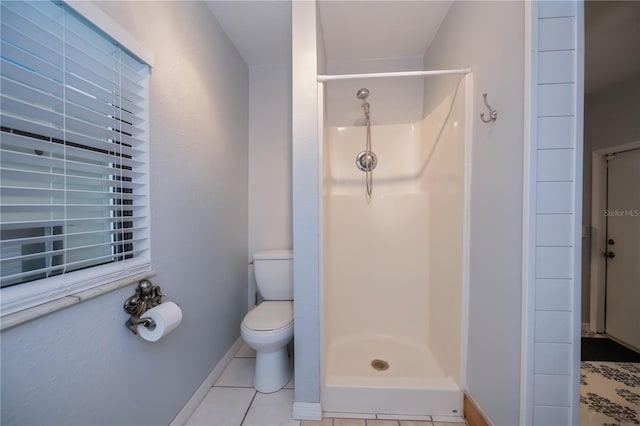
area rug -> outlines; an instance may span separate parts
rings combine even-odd
[[[640,425],[640,363],[604,362],[581,362],[580,426],[611,426]]]

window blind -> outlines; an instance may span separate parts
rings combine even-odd
[[[62,3],[35,1],[1,1],[0,87],[1,97],[0,167],[1,283],[3,289],[84,269],[116,264],[124,266],[133,259],[148,259],[148,206],[146,118],[146,80],[149,68]]]

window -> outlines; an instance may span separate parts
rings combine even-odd
[[[3,315],[145,270],[149,265],[146,107],[148,66],[127,51],[67,6],[58,2],[26,1],[2,1],[1,6],[0,93],[1,124],[0,141],[0,229],[1,245],[0,268]]]

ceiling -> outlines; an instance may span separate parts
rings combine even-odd
[[[324,32],[326,56],[329,61],[399,57],[409,57],[424,54],[452,4],[452,0],[434,1],[404,1],[400,0],[372,1],[325,0],[319,2],[320,18]],[[282,64],[291,63],[291,2],[278,0],[230,1],[206,0],[207,4],[248,65]]]
[[[207,4],[224,30],[248,65],[286,64],[291,63],[291,2],[278,0],[246,1],[228,1],[206,0]]]
[[[436,34],[453,1],[433,1],[429,0],[415,1],[389,0],[377,1],[319,0],[319,9],[324,35],[326,54],[329,61],[408,57],[423,55]],[[640,1],[609,1],[585,1],[585,92],[593,93],[640,73]],[[206,0],[207,4],[248,65],[291,64],[291,0],[252,0],[248,1],[228,0]]]
[[[320,0],[319,4],[320,16],[324,34],[325,48],[328,61],[336,61],[423,56],[436,34],[453,1],[324,1]]]

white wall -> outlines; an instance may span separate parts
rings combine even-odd
[[[401,124],[371,125],[371,141],[372,149],[379,161],[373,172],[373,193],[377,196],[401,193],[416,192],[420,190],[420,176],[422,169],[420,146],[421,128],[420,121]],[[366,126],[359,126],[330,126],[327,131],[329,136],[327,147],[326,169],[324,179],[326,184],[324,190],[332,195],[343,195],[362,196],[363,202],[365,196],[364,173],[356,167],[356,156],[365,149],[366,133]],[[332,108],[330,103],[326,109]]]
[[[326,342],[330,345],[339,339],[378,334],[406,340],[424,346],[428,345],[427,326],[429,314],[425,306],[428,290],[426,261],[428,240],[427,215],[429,199],[427,194],[418,192],[420,175],[416,173],[420,143],[420,122],[412,123],[371,126],[373,151],[378,155],[379,165],[373,172],[373,190],[371,200],[367,201],[363,173],[355,165],[356,154],[364,149],[365,131],[364,126],[336,127],[332,126],[325,130],[329,133],[327,155],[325,159],[327,174],[323,200],[328,206],[323,222],[326,250],[323,291],[325,306],[324,330]]]
[[[367,100],[371,105],[372,125],[391,124],[399,124],[422,120],[424,77],[412,77],[410,78],[393,78],[336,80],[325,83],[327,90],[327,119],[331,126],[346,126],[363,125],[364,121],[361,103],[356,97],[357,90],[364,87],[369,89],[370,95]],[[344,61],[330,61],[327,65],[327,74],[358,74],[362,73],[422,70],[423,62],[422,55],[413,57],[385,58],[376,59]]]
[[[150,76],[151,199],[152,263],[158,274],[151,281],[161,286],[168,299],[179,303],[184,313],[183,322],[173,333],[157,343],[151,344],[133,336],[125,326],[127,315],[122,308],[125,299],[134,293],[132,285],[2,332],[2,424],[105,424],[154,425],[169,424],[238,337],[240,323],[246,311],[248,177],[249,75],[247,67],[203,2],[100,2],[100,7],[115,18],[146,47],[155,52],[155,65]]]
[[[406,99],[407,104],[395,110],[388,108],[384,98],[371,100],[372,122],[384,124],[371,125],[372,147],[378,158],[378,165],[373,173],[373,195],[368,203],[365,193],[364,175],[354,164],[355,155],[364,148],[366,128],[363,124],[325,127],[323,181],[325,263],[323,289],[324,301],[324,335],[329,364],[341,339],[351,339],[373,334],[406,340],[429,350],[435,355],[439,365],[432,367],[460,382],[463,261],[463,228],[465,177],[465,80],[460,76],[419,78],[420,82],[384,78],[378,85],[391,93],[413,84],[420,92],[397,95],[399,104]],[[359,101],[352,94],[363,82],[356,81],[344,86],[351,96],[347,98],[328,92],[327,109],[336,108],[346,115],[362,114]],[[414,121],[415,116],[422,116],[424,87],[444,86],[442,93],[429,99],[430,111],[424,118]],[[329,113],[339,123],[345,122],[338,113]],[[327,377],[338,375],[328,365]],[[386,124],[403,118],[404,124]],[[371,67],[365,71],[377,72],[382,70]],[[364,71],[348,69],[351,73]],[[357,306],[358,315],[352,315]]]
[[[298,407],[304,407],[308,403],[312,404],[318,415],[320,396],[320,334],[319,277],[320,271],[319,224],[320,208],[319,202],[318,99],[317,73],[319,68],[317,46],[317,12],[315,2],[292,2],[292,163],[293,240],[294,248],[294,320],[295,324],[294,335],[296,360],[295,365],[295,392],[294,415],[299,416]]]
[[[519,424],[521,284],[523,160],[524,6],[523,2],[488,2],[460,1],[453,4],[432,44],[426,53],[424,63],[426,70],[472,67],[474,82],[474,108],[472,146],[471,229],[468,359],[467,374],[468,391],[496,425]],[[487,111],[482,100],[482,92],[487,92],[489,102],[499,111],[498,121],[491,124],[482,123],[477,114]]]
[[[602,90],[585,96],[584,152],[583,205],[583,225],[591,225],[591,201],[592,151],[635,141],[640,141],[640,120],[638,120],[638,111],[640,111],[640,74]],[[589,322],[590,284],[590,256],[591,236],[583,239],[582,283],[582,323]]]
[[[420,184],[429,197],[427,213],[420,220],[426,224],[428,231],[426,255],[428,295],[425,301],[428,321],[429,348],[446,374],[454,378],[461,388],[463,375],[461,371],[463,311],[463,282],[465,270],[463,248],[464,230],[466,170],[465,165],[470,159],[465,158],[465,130],[471,127],[466,125],[465,108],[466,104],[465,93],[466,79],[460,76],[453,77],[429,77],[425,79],[425,88],[437,85],[447,88],[448,96],[441,98],[438,105],[429,112],[421,122],[420,159]],[[445,84],[445,80],[452,80],[452,84]],[[431,102],[435,103],[437,99],[431,98]]]
[[[274,65],[252,66],[250,70],[249,167],[249,254],[260,250],[292,247],[291,218],[292,214],[291,195],[291,73],[290,65]]]
[[[260,250],[292,248],[292,212],[291,175],[292,171],[291,116],[291,69],[289,64],[253,66],[250,68],[249,115],[249,256]],[[251,307],[255,300],[255,281],[252,268],[250,268],[248,302]]]

